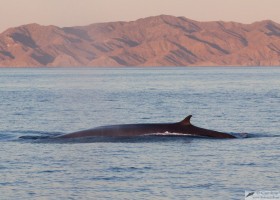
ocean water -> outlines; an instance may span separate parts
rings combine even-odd
[[[187,68],[135,68],[101,69],[80,68],[0,69],[0,199],[152,199],[244,199],[244,190],[253,191],[266,190],[279,191],[280,179],[279,169],[280,161],[280,68],[274,67],[233,67],[205,68],[189,67]],[[236,134],[248,132],[248,138],[228,139],[216,139],[176,136],[145,136],[133,138],[93,138],[89,140],[66,141],[56,141],[43,138],[103,125],[133,123],[163,123],[180,121],[189,114],[193,114],[192,123],[200,127]],[[19,138],[23,136],[37,136],[42,138],[36,140]]]

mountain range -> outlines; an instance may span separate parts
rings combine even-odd
[[[278,23],[268,20],[247,24],[232,22],[215,21],[211,22],[200,22],[182,17],[177,17],[166,15],[149,17],[129,22],[113,22],[92,24],[87,26],[66,27],[62,28],[55,26],[44,26],[36,24],[30,24],[8,29],[0,34],[0,67],[45,67],[98,66],[106,66],[110,67],[121,66],[280,66],[280,26]]]

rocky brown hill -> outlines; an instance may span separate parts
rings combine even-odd
[[[43,26],[36,24],[31,24],[9,29],[0,34],[0,66],[13,67],[32,66],[36,67],[45,66],[164,66],[227,66],[231,65],[236,66],[280,66],[280,25],[272,21],[263,21],[250,24],[217,21],[213,22],[198,22],[182,17],[177,17],[162,15],[160,16],[150,17],[130,22],[119,22],[92,24],[88,26],[60,28],[55,26]]]

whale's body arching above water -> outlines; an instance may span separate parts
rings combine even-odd
[[[81,138],[99,136],[103,136],[108,137],[112,136],[117,137],[129,137],[153,134],[175,133],[182,134],[198,136],[216,138],[234,138],[236,137],[230,134],[202,128],[197,127],[191,124],[190,120],[193,115],[190,115],[181,121],[176,123],[167,123],[133,124],[122,124],[118,125],[102,126],[91,129],[80,131],[75,132],[58,136],[55,138]]]

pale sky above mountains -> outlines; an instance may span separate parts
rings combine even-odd
[[[141,18],[163,14],[178,16],[182,16],[199,21],[212,21],[216,20],[229,21],[234,21],[244,23],[249,23],[262,20],[270,19],[276,22],[280,23],[280,0],[0,0],[0,33],[8,28],[31,23],[37,23],[43,25],[54,25],[62,27],[68,26],[85,25],[93,23],[115,21],[129,21]]]

